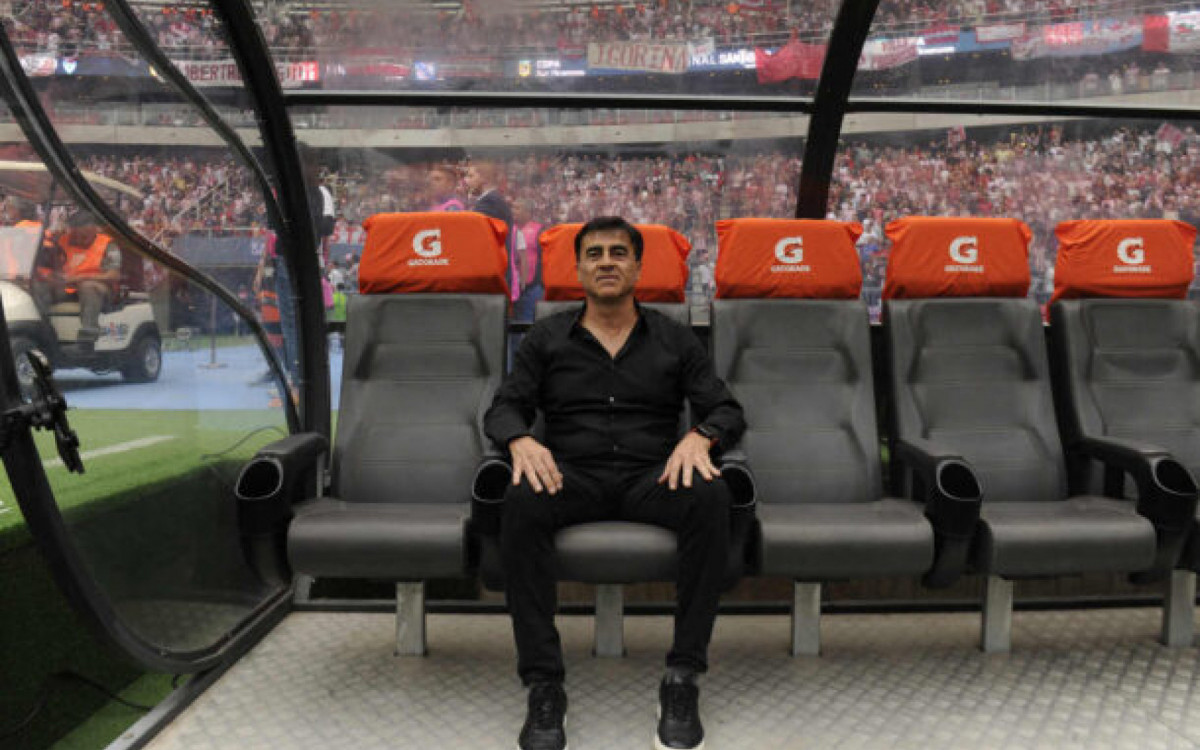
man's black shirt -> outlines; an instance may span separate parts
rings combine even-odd
[[[545,416],[544,443],[558,461],[577,463],[621,463],[645,465],[666,461],[678,442],[681,411],[685,397],[691,404],[696,420],[716,429],[721,446],[728,447],[737,442],[745,428],[741,407],[717,375],[706,351],[691,329],[656,311],[638,306],[639,319],[615,359],[582,325],[583,307],[562,312],[538,322],[526,335],[514,357],[513,367],[485,416],[485,433],[502,448],[514,438],[531,434],[537,410]]]

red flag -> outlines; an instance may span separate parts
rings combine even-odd
[[[828,45],[820,44],[808,44],[801,42],[794,36],[789,42],[772,54],[764,49],[756,48],[755,53],[758,83],[774,83],[794,78],[809,80],[815,80],[819,77]]]
[[[1143,19],[1143,35],[1142,50],[1152,52],[1170,52],[1170,18],[1163,15],[1146,15]]]
[[[1157,140],[1163,142],[1167,142],[1174,148],[1178,148],[1186,135],[1179,128],[1169,123],[1163,123],[1155,134]]]

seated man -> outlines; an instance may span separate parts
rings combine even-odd
[[[81,326],[78,333],[78,342],[85,345],[93,344],[100,335],[99,316],[105,306],[114,298],[120,277],[121,253],[117,244],[108,236],[100,232],[95,219],[87,211],[78,211],[68,219],[66,230],[56,243],[60,254],[56,265],[45,278],[39,278],[33,286],[34,297],[41,308],[46,311],[52,305],[76,295],[80,304]]]
[[[641,271],[642,237],[638,230],[619,217],[601,217],[584,224],[575,238],[576,265],[586,300],[582,306],[535,323],[516,353],[513,368],[484,419],[488,437],[511,452],[514,479],[506,494],[500,536],[508,606],[512,616],[521,681],[529,687],[528,714],[518,742],[523,750],[559,750],[567,745],[563,722],[567,705],[560,640],[553,621],[556,608],[555,533],[564,526],[618,518],[659,525],[677,532],[679,556],[674,641],[660,688],[660,712],[656,748],[698,748],[704,744],[695,677],[707,669],[707,649],[715,619],[730,543],[730,493],[709,455],[715,445],[732,446],[745,429],[741,407],[718,378],[705,349],[690,329],[655,311],[638,307],[632,291]],[[691,403],[700,425],[677,442],[679,420],[685,397]],[[545,446],[530,435],[539,408],[545,417]]]

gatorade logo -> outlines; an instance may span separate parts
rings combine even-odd
[[[781,265],[773,265],[770,269],[772,273],[804,273],[811,272],[811,266],[804,264],[803,240],[801,236],[781,238],[775,245],[775,256]]]
[[[449,265],[449,259],[440,257],[442,253],[441,229],[429,229],[418,232],[414,235],[412,244],[413,250],[420,257],[408,260],[408,266],[433,265]]]
[[[1140,237],[1131,237],[1119,241],[1117,248],[1117,255],[1122,265],[1116,265],[1112,268],[1114,273],[1131,274],[1147,274],[1152,273],[1152,266],[1144,265],[1145,259],[1144,239]]]
[[[979,257],[978,238],[974,236],[961,236],[954,239],[949,245],[949,255],[953,263],[944,267],[945,272],[974,273],[984,273],[984,266],[977,263]]]

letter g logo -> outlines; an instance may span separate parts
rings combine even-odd
[[[1117,247],[1117,254],[1121,262],[1127,265],[1139,265],[1145,263],[1144,240],[1140,237],[1132,237],[1122,240]]]
[[[413,239],[413,250],[418,255],[427,258],[437,257],[442,253],[441,234],[440,229],[430,229],[417,232]]]
[[[795,237],[786,237],[779,240],[775,247],[775,256],[781,263],[792,264],[797,264],[803,262],[803,239],[800,235]]]
[[[960,264],[972,264],[977,262],[978,256],[977,237],[971,236],[961,236],[954,239],[951,243],[949,249],[949,255],[954,262]]]

